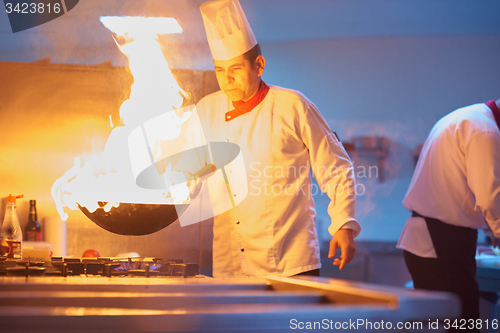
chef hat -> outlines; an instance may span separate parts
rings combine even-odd
[[[219,0],[217,1],[210,1],[203,3],[200,7],[210,49],[214,60],[228,60],[241,55],[253,48],[257,43],[253,33],[244,13],[238,0]]]

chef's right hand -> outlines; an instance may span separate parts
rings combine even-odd
[[[202,180],[206,178],[213,172],[216,170],[215,166],[212,164],[208,164],[193,174],[191,172],[187,171],[184,172],[187,180],[188,180],[187,185],[189,189],[189,195],[192,201],[198,194],[201,190],[202,184]]]
[[[200,193],[202,186],[202,182],[200,178],[198,177],[195,178],[187,182],[187,185],[189,189],[189,196],[192,201]]]

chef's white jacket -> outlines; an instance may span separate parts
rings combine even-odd
[[[403,202],[403,206],[410,211],[415,211],[423,216],[435,218],[452,225],[477,229],[484,229],[489,225],[496,236],[500,238],[500,131],[496,123],[492,112],[487,105],[481,103],[459,109],[445,116],[436,123],[424,144],[409,188]],[[421,257],[437,258],[425,220],[419,217],[409,217],[397,246]]]
[[[196,105],[207,142],[231,142],[240,146],[247,175],[248,195],[239,205],[214,218],[213,265],[214,277],[279,275],[289,276],[321,267],[319,245],[315,224],[316,213],[312,196],[311,167],[322,191],[327,193],[331,200],[327,210],[332,220],[329,231],[332,235],[343,226],[353,230],[356,237],[361,229],[355,218],[355,181],[352,163],[342,145],[331,130],[315,105],[299,92],[270,85],[270,89],[264,100],[251,111],[230,121],[225,122],[225,113],[235,108],[224,92],[220,91],[205,97]],[[235,181],[231,178],[235,173],[227,172],[229,185]]]

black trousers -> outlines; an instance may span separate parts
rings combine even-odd
[[[320,270],[319,269],[315,269],[313,270],[307,271],[294,275],[295,276],[299,276],[303,275],[310,276],[318,276],[319,278],[320,274]]]
[[[451,292],[454,293],[460,297],[462,309],[461,318],[466,319],[479,319],[479,289],[477,281],[475,280],[476,268],[475,255],[477,243],[477,230],[469,228],[452,226],[436,219],[424,217],[438,258],[425,258],[417,256],[404,250],[404,256],[406,264],[411,275],[416,289],[422,289]],[[414,212],[413,216],[420,216]]]

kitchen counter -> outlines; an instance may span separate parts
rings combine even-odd
[[[0,326],[3,332],[172,332],[210,332],[216,331],[239,332],[289,332],[291,328],[298,329],[317,324],[323,329],[335,329],[335,325],[357,325],[357,329],[364,331],[368,329],[365,325],[394,325],[391,330],[395,332],[402,332],[396,326],[398,322],[417,326],[421,320],[423,327],[418,332],[425,332],[430,321],[455,318],[459,312],[459,306],[456,298],[450,294],[408,290],[377,285],[316,277],[252,279],[215,279],[204,277],[180,278],[118,278],[75,276],[71,277],[0,277]],[[433,328],[431,332],[440,332]]]
[[[476,271],[476,279],[479,285],[481,291],[495,292],[500,293],[500,253],[498,250],[491,247],[486,247],[478,247],[478,250],[482,250],[480,254],[476,255],[477,270]]]
[[[500,293],[500,267],[488,267],[478,266],[476,273],[476,279],[479,285],[479,290],[484,291],[495,292]]]

